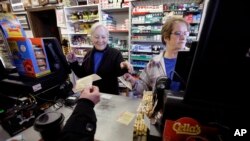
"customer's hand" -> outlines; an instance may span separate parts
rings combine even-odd
[[[75,52],[69,52],[66,56],[67,60],[69,63],[73,63],[73,62],[77,61],[77,59],[74,53]]]
[[[136,81],[136,77],[135,79],[131,74],[127,73],[126,72],[123,76],[125,80],[130,82],[132,86],[134,86],[137,80]]]
[[[100,95],[99,88],[96,86],[91,86],[93,87],[88,87],[84,88],[82,92],[81,91],[80,99],[83,98],[89,99],[90,100],[95,104],[97,104],[100,100]]]
[[[126,68],[127,68],[129,73],[132,73],[133,71],[133,67],[128,61],[124,61],[120,63],[120,65],[121,69]]]

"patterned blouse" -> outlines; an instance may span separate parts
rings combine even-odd
[[[166,73],[164,59],[164,52],[161,52],[160,54],[152,58],[147,65],[141,73],[139,79],[140,80],[137,80],[133,88],[134,95],[142,95],[144,90],[147,91],[154,91],[154,88],[157,78],[161,76],[166,76]]]

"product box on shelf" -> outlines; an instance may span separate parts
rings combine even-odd
[[[58,0],[39,0],[39,5],[43,5],[42,6],[49,4],[57,4],[58,2]]]
[[[0,13],[0,29],[2,29],[3,33],[6,38],[9,37],[25,37],[26,35],[18,19],[13,14],[7,13]]]
[[[7,39],[11,52],[13,56],[14,64],[15,65],[20,76],[24,76],[36,78],[43,76],[51,72],[43,42],[42,38],[33,38],[15,37],[11,37]]]

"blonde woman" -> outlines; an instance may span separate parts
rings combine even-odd
[[[186,48],[185,45],[186,45],[187,37],[189,36],[189,32],[190,26],[183,18],[172,18],[167,20],[165,24],[163,26],[161,32],[162,38],[162,42],[166,47],[165,51],[156,56],[151,60],[149,62],[145,68],[140,75],[138,80],[133,77],[129,74],[128,73],[124,75],[125,79],[131,82],[134,91],[136,95],[142,95],[143,91],[146,90],[154,90],[154,87],[157,79],[161,76],[166,76],[171,79],[173,78],[173,72],[174,70],[177,57],[178,51]],[[174,90],[178,90],[178,86],[180,82],[173,82],[172,80],[171,84],[170,89]]]

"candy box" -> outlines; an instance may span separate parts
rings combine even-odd
[[[16,37],[9,37],[11,38],[7,38],[8,43],[12,54],[13,55],[14,65],[15,65],[20,76],[24,76],[36,78],[43,76],[51,72],[47,57],[42,38],[34,38]]]

